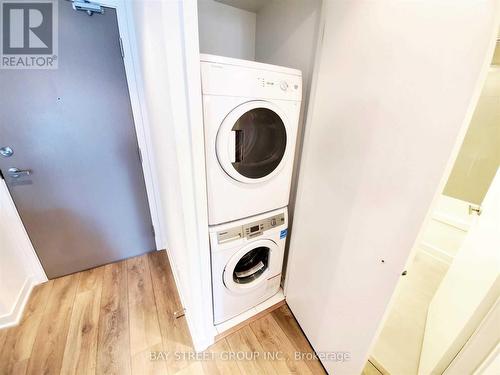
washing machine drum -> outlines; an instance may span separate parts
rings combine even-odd
[[[287,155],[289,137],[287,137],[288,120],[282,110],[272,103],[264,101],[251,101],[238,106],[226,116],[219,129],[217,136],[217,155],[219,162],[226,173],[236,180],[245,183],[263,182],[279,172]]]
[[[230,259],[225,268],[223,277],[226,288],[234,292],[239,292],[243,293],[258,287],[262,283],[266,281],[269,275],[269,271],[273,253],[278,250],[276,243],[270,240],[260,240],[251,243],[240,250]]]

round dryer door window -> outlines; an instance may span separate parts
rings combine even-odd
[[[243,104],[234,109],[224,120],[217,135],[217,155],[222,168],[233,178],[241,182],[250,183],[262,182],[270,178],[278,172],[287,156],[288,144],[287,130],[288,126],[284,113],[274,104],[264,101],[252,101]]]
[[[270,240],[260,240],[252,243],[243,248],[234,255],[229,261],[225,268],[223,277],[225,286],[230,290],[236,292],[244,292],[256,287],[267,280],[272,252],[277,249],[276,243]]]

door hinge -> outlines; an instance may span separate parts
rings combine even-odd
[[[90,16],[97,13],[98,14],[102,14],[104,13],[104,9],[101,5],[93,3],[91,3],[87,0],[69,0],[73,3],[72,5],[73,9],[77,11],[84,11]]]
[[[152,232],[154,238],[156,234],[155,231],[154,225],[151,225],[151,228]]]
[[[123,59],[124,57],[124,50],[122,38],[121,37],[119,38],[120,52]]]
[[[143,163],[142,151],[141,151],[140,147],[137,148],[138,152],[138,156],[141,164]]]
[[[2,171],[0,169],[0,180],[4,180],[4,176]]]

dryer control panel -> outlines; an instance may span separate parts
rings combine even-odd
[[[285,217],[283,213],[275,215],[243,225],[234,227],[229,229],[217,232],[217,239],[219,244],[221,244],[240,239],[245,237],[248,239],[256,237],[262,235],[265,231],[279,226],[285,224]]]
[[[302,75],[299,70],[271,65],[228,58],[223,58],[211,55],[202,55],[201,66],[202,91],[203,95],[217,95],[241,97],[264,99],[289,100],[301,102],[302,98]]]

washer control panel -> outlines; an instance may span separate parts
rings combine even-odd
[[[229,229],[217,232],[217,239],[219,244],[221,244],[232,241],[240,239],[245,237],[248,239],[262,235],[265,231],[279,226],[285,224],[285,217],[283,213],[273,216],[247,224],[241,226],[237,226]]]

